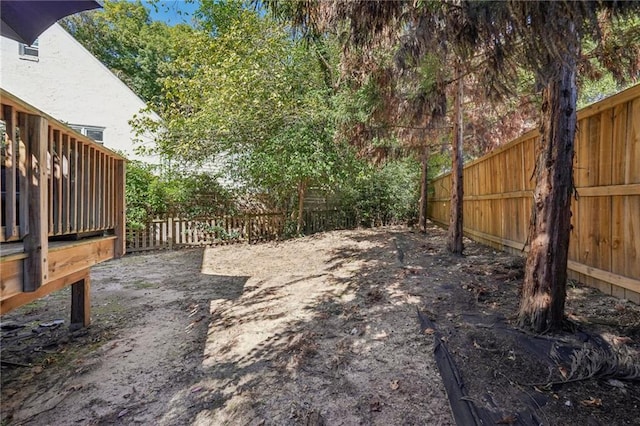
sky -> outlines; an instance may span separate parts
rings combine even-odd
[[[150,10],[151,18],[156,21],[163,21],[170,25],[175,25],[181,23],[190,23],[190,17],[198,7],[198,1],[192,1],[190,2],[182,0],[164,0],[157,2],[157,8],[153,5],[151,1],[143,0],[142,3]]]

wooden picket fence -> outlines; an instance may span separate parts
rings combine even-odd
[[[310,210],[304,212],[304,222],[303,233],[306,235],[310,235],[315,233],[341,229],[352,229],[358,227],[358,221],[355,215],[351,212],[339,210]]]
[[[568,268],[570,277],[608,293],[640,303],[640,84],[579,111],[574,164],[574,179],[578,195],[572,202],[572,227]],[[472,162],[464,167],[464,232],[468,237],[499,249],[522,253],[526,243],[534,185],[535,145],[539,139],[539,131],[532,131],[491,153]],[[429,216],[433,221],[444,225],[448,224],[451,175],[446,173],[430,183]]]
[[[283,239],[286,235],[295,232],[295,224],[287,220],[287,216],[280,212],[270,213],[252,214],[192,219],[176,218],[157,218],[148,223],[143,230],[127,229],[126,236],[128,253],[145,251],[241,243],[253,243]],[[348,229],[356,226],[356,220],[354,216],[345,212],[336,210],[305,211],[303,233],[307,235],[319,232],[338,229]]]

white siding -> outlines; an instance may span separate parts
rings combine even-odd
[[[123,152],[129,157],[156,163],[153,158],[134,155],[133,139],[134,135],[128,121],[144,107],[145,103],[120,80],[57,23],[39,36],[39,61],[21,59],[19,52],[19,43],[1,36],[0,86],[4,89],[57,119],[65,123],[104,127],[104,144],[111,149]],[[152,142],[148,137],[145,143]]]

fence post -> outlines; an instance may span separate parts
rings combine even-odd
[[[173,218],[171,215],[167,220],[167,232],[168,246],[169,250],[172,250],[173,248],[174,241],[173,237],[174,233],[173,222]]]

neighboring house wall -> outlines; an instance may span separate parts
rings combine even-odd
[[[85,126],[87,131],[98,131],[103,128],[103,142],[106,147],[125,153],[127,157],[157,163],[157,158],[135,156],[133,143],[134,133],[128,122],[146,106],[142,100],[57,23],[41,34],[38,40],[37,59],[33,56],[23,55],[24,51],[20,43],[1,36],[0,87],[59,120],[74,126]],[[153,143],[150,137],[142,139],[145,145]],[[153,113],[154,119],[160,119]]]

